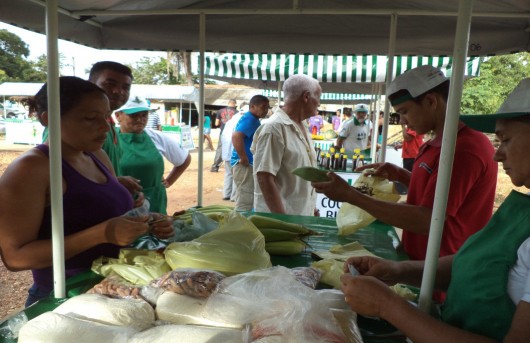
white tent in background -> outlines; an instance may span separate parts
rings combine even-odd
[[[401,55],[453,56],[453,69],[444,134],[439,172],[425,269],[420,296],[420,307],[426,311],[430,304],[449,187],[464,73],[467,55],[482,56],[530,50],[530,2],[526,0],[454,0],[442,1],[420,0],[359,0],[355,1],[323,0],[270,0],[266,1],[244,0],[192,0],[173,2],[165,0],[116,0],[100,1],[66,0],[55,0],[0,0],[0,20],[48,35],[48,72],[50,113],[59,114],[58,75],[58,37],[101,49],[186,50],[200,52],[202,63],[206,51],[308,53],[342,54]],[[52,217],[54,256],[55,295],[64,296],[64,271],[61,170],[61,153],[56,147],[60,144],[58,115],[50,117],[50,148]],[[204,109],[204,63],[200,65],[200,110]],[[202,155],[199,159],[198,204],[202,204]],[[386,70],[393,70],[393,59],[390,60]],[[202,136],[202,121],[198,127]]]

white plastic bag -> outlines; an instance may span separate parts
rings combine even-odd
[[[348,203],[343,203],[337,215],[336,220],[338,228],[338,234],[343,236],[351,234],[362,228],[367,226],[377,219],[370,214],[357,206],[355,206]],[[371,196],[377,199],[392,202],[397,202],[400,198],[400,196],[395,189],[394,184],[386,179],[370,175],[365,171],[356,181],[353,186],[356,188],[368,192]]]

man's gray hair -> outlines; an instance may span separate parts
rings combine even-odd
[[[309,91],[313,97],[318,98],[318,93],[320,90],[320,88],[318,80],[303,74],[298,74],[290,76],[284,83],[282,89],[283,93],[285,102],[294,101],[300,97],[305,91]]]

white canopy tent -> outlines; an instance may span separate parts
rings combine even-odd
[[[464,72],[467,55],[483,56],[529,50],[530,38],[530,2],[526,0],[452,0],[444,1],[418,0],[343,1],[295,0],[289,2],[282,0],[258,1],[248,0],[184,0],[177,3],[165,0],[98,0],[89,2],[82,0],[0,0],[0,20],[48,35],[48,72],[50,113],[58,114],[58,56],[57,37],[67,39],[97,48],[201,51],[201,62],[200,110],[204,109],[204,53],[207,49],[211,51],[237,51],[300,53],[398,55],[453,55],[454,61],[440,165],[430,234],[426,265],[420,296],[420,308],[428,310],[433,288],[452,166]],[[52,116],[50,122],[52,209],[53,225],[55,293],[58,297],[64,296],[64,271],[61,170],[59,126],[59,116]],[[202,203],[202,158],[199,158],[198,203]],[[393,70],[393,59],[389,59],[387,70]]]

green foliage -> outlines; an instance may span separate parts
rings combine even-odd
[[[26,59],[29,55],[30,52],[27,44],[16,35],[4,29],[0,31],[0,72],[0,82],[11,81],[24,81],[23,76],[24,71],[31,67]]]
[[[136,62],[134,65],[130,66],[133,71],[134,82],[137,84],[150,84],[154,85],[171,84],[175,84],[175,78],[168,74],[167,61],[166,59],[160,57],[156,58],[143,57],[140,61]]]
[[[478,114],[495,113],[507,96],[523,78],[530,77],[530,53],[526,52],[508,55],[494,56],[489,58],[481,64],[480,76],[466,80],[464,83],[461,105],[461,113],[470,114]]]

